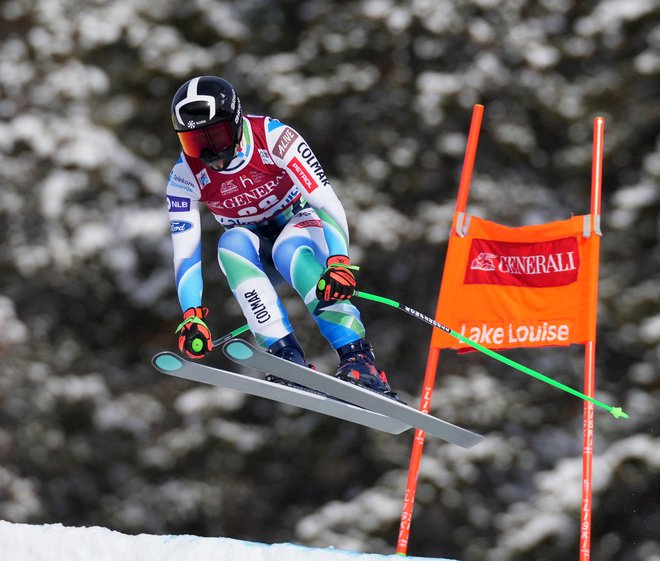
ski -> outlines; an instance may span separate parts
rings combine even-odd
[[[162,352],[155,355],[152,360],[153,366],[162,373],[197,382],[223,387],[294,406],[310,410],[392,434],[399,434],[411,428],[410,425],[396,419],[344,402],[333,399],[324,394],[307,391],[216,368],[188,360],[172,352]]]
[[[311,388],[415,427],[427,433],[464,448],[470,448],[483,440],[483,436],[408,406],[375,392],[306,367],[289,362],[257,349],[241,339],[232,339],[224,344],[223,351],[227,357],[237,363]]]

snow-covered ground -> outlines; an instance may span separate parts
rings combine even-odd
[[[133,536],[99,527],[66,527],[59,524],[49,525],[18,524],[0,521],[0,561],[117,561],[203,561],[207,560],[238,561],[267,561],[271,560],[304,561],[384,561],[402,560],[401,556],[358,553],[331,549],[314,549],[286,543],[269,545],[226,538],[206,538],[187,535],[173,536],[139,535]],[[446,560],[415,557],[405,557],[410,561],[450,561]]]

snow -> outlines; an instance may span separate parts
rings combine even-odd
[[[660,314],[652,317],[647,318],[641,323],[640,330],[640,336],[643,341],[647,342],[652,344],[660,342]]]
[[[389,561],[400,560],[401,556],[393,555],[367,554],[332,549],[315,549],[287,543],[280,543],[271,545],[224,538],[199,537],[190,535],[128,535],[100,527],[66,527],[60,524],[37,525],[15,524],[0,520],[0,557],[7,560],[34,561],[90,561],[118,561],[199,561],[203,559],[221,559],[225,561],[266,561],[272,559],[292,561]],[[429,558],[406,557],[411,561],[433,561]]]
[[[34,483],[27,479],[18,477],[0,465],[0,486],[3,490],[3,500],[0,504],[0,517],[15,519],[21,519],[38,514],[40,510],[40,502],[37,487]],[[21,557],[3,556],[4,550],[4,546],[0,550],[0,558],[10,560],[21,559]],[[4,540],[0,537],[0,544],[4,544]],[[7,442],[7,438],[3,436],[2,440]]]
[[[635,210],[645,208],[655,201],[658,197],[657,185],[649,183],[642,183],[619,189],[613,196],[614,204],[618,207],[625,210]]]
[[[394,498],[390,492],[376,489],[368,489],[349,502],[332,501],[313,514],[304,518],[297,524],[296,534],[302,538],[313,543],[341,543],[343,547],[353,548],[357,549],[364,546],[364,535],[374,531],[386,523],[399,519],[401,508],[400,500]],[[355,524],[351,521],[360,521]],[[373,543],[381,541],[377,539]]]
[[[18,319],[14,302],[5,296],[0,295],[0,347],[4,345],[16,345],[28,342],[28,331],[25,325]]]

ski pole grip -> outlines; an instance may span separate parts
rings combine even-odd
[[[355,291],[354,296],[384,304],[398,309],[401,305],[397,302],[388,298],[383,297],[368,293],[359,291]]]
[[[242,326],[219,338],[213,341],[212,343],[215,348],[221,345],[225,342],[249,330],[249,326],[250,325],[246,324]]]

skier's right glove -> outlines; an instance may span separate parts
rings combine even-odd
[[[184,312],[184,320],[178,327],[176,331],[179,335],[178,345],[180,351],[184,353],[189,357],[193,359],[201,359],[206,353],[210,352],[213,346],[210,330],[203,320],[208,314],[208,309],[204,307],[191,307]]]

